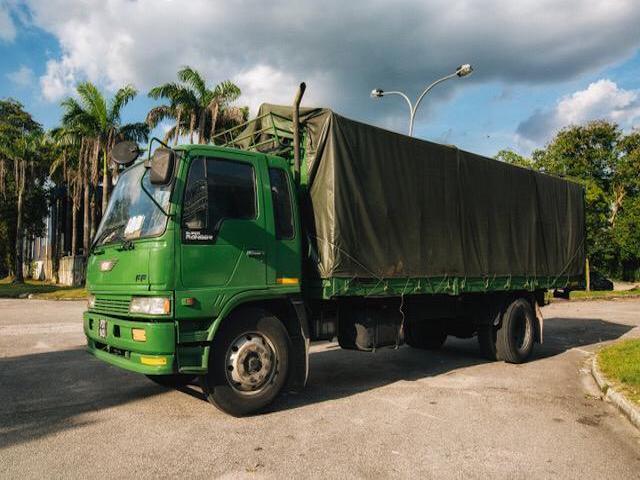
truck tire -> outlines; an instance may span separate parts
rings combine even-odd
[[[535,316],[530,303],[523,298],[517,298],[507,308],[502,317],[502,321],[500,326],[496,333],[496,345],[497,357],[509,363],[522,363],[528,359],[532,352],[535,338]]]
[[[150,380],[157,384],[167,388],[177,388],[185,386],[191,383],[195,380],[196,376],[195,375],[181,374],[171,374],[167,375],[146,375]]]
[[[500,325],[496,326],[490,325],[482,325],[478,327],[478,341],[482,355],[490,361],[501,360],[510,363],[523,363],[531,355],[535,337],[535,317],[529,302],[522,298],[518,298],[511,302],[501,317]]]
[[[409,322],[405,324],[405,342],[413,348],[431,350],[435,350],[441,348],[446,340],[447,334],[439,322],[432,321],[428,321]]]
[[[264,310],[256,308],[249,308],[241,310],[227,318],[214,338],[209,359],[208,373],[202,377],[202,386],[208,401],[221,410],[234,416],[243,416],[257,412],[272,402],[280,392],[285,384],[289,369],[289,356],[291,342],[286,329],[280,320]]]

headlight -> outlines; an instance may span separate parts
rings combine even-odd
[[[129,313],[138,313],[154,315],[166,315],[170,313],[171,302],[169,298],[165,297],[133,297],[130,303],[129,309]]]
[[[92,309],[96,306],[95,305],[96,296],[92,294],[87,296],[87,307],[88,309]]]

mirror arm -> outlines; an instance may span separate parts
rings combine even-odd
[[[146,170],[144,174],[141,177],[140,182],[140,186],[142,190],[152,201],[165,216],[172,219],[172,215],[171,215],[160,205],[149,191],[145,188],[143,183],[145,175],[147,175],[148,170]]]

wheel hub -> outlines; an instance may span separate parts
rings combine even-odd
[[[235,339],[227,354],[226,361],[227,375],[231,385],[236,389],[243,392],[257,392],[272,380],[276,372],[276,361],[275,350],[269,340],[259,333],[246,333]]]

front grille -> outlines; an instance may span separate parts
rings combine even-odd
[[[130,297],[112,298],[114,297],[108,298],[97,296],[95,300],[95,305],[92,311],[108,314],[114,314],[125,315],[129,313],[129,306],[131,298]]]

